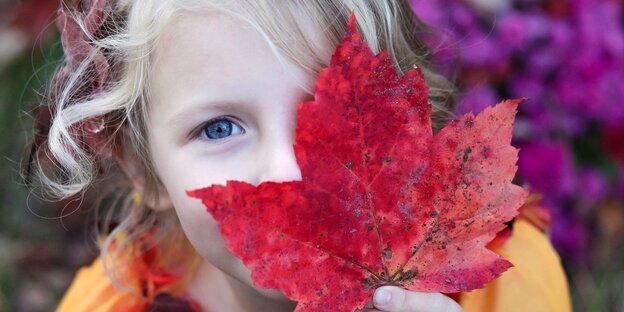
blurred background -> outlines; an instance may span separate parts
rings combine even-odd
[[[519,181],[542,196],[541,203],[551,214],[549,236],[560,254],[570,282],[575,311],[624,311],[624,0],[409,0],[415,12],[435,30],[424,37],[433,48],[441,71],[456,81],[462,93],[457,113],[476,112],[505,98],[529,98],[521,105],[516,125],[514,145],[520,148]],[[62,59],[62,51],[53,20],[60,0],[0,0],[0,311],[51,311],[70,282],[77,268],[90,262],[98,254],[90,235],[89,202],[75,199],[61,202],[45,202],[23,187],[18,174],[23,148],[32,135],[32,119],[29,112],[37,104],[49,78]]]

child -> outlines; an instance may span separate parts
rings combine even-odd
[[[39,115],[41,135],[36,138],[28,172],[38,177],[51,193],[61,198],[83,192],[97,180],[102,194],[121,199],[117,225],[101,244],[101,257],[90,266],[80,270],[57,311],[292,311],[296,304],[277,291],[255,288],[247,268],[226,250],[216,224],[200,202],[187,196],[185,191],[231,180],[241,180],[256,184],[265,181],[285,181],[302,179],[293,151],[297,103],[312,99],[314,84],[319,71],[327,65],[344,32],[351,12],[355,12],[360,33],[375,53],[386,49],[402,73],[418,65],[428,81],[435,128],[440,129],[454,105],[452,84],[431,70],[430,53],[415,35],[426,30],[403,1],[366,0],[285,1],[255,0],[86,0],[64,3],[58,19],[67,61],[52,81],[50,108],[51,116]],[[462,311],[570,311],[566,282],[557,257],[544,235],[523,216],[516,219],[510,239],[501,238],[494,248],[516,266],[481,290],[449,296],[437,293],[417,293],[390,286],[378,288],[366,309],[372,311]]]

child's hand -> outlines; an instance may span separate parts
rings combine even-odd
[[[404,312],[434,312],[438,311],[442,312],[461,312],[464,310],[454,300],[440,293],[430,293],[416,292],[405,290],[399,287],[391,286],[384,286],[376,290],[372,300],[374,308],[368,306],[364,311],[381,311]]]

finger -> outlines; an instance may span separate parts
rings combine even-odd
[[[377,289],[373,297],[374,307],[382,311],[405,312],[432,312],[436,311],[463,312],[463,309],[452,299],[440,293],[428,293],[408,291],[398,287],[392,286],[384,286]]]

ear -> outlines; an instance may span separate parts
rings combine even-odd
[[[116,140],[112,153],[114,158],[129,180],[132,184],[135,190],[140,193],[143,204],[151,209],[158,211],[164,211],[172,209],[173,205],[170,199],[168,192],[156,175],[148,173],[146,166],[140,162],[139,156],[134,149],[125,135],[120,135],[118,140]]]

